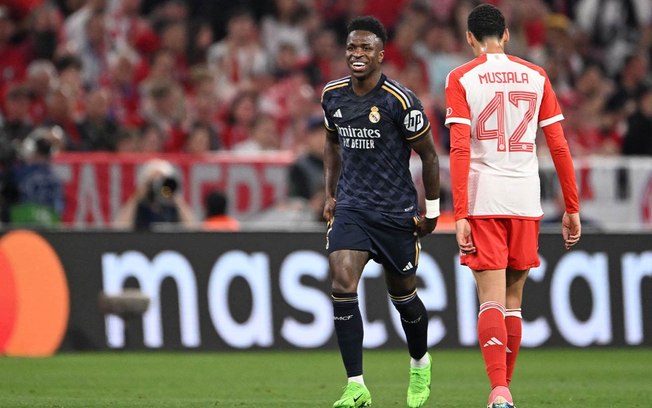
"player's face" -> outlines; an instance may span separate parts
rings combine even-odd
[[[384,51],[382,48],[382,43],[376,35],[367,31],[356,30],[351,32],[347,38],[346,53],[346,58],[349,69],[352,75],[357,78],[362,79],[368,77],[379,69],[384,56]]]

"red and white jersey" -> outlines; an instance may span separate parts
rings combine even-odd
[[[471,130],[470,145],[470,161],[468,179],[468,216],[494,217],[540,218],[543,214],[540,201],[540,185],[535,141],[538,126],[543,127],[564,119],[548,77],[542,68],[513,56],[502,54],[484,54],[450,72],[446,81],[446,93],[447,107],[445,124],[450,127],[454,123],[469,125]],[[455,159],[452,148],[451,160]]]

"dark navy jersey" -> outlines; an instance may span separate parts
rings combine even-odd
[[[322,105],[325,117],[325,126],[328,131],[337,133],[337,139],[341,149],[341,160],[342,166],[336,194],[337,206],[394,213],[404,213],[411,216],[417,214],[417,194],[409,168],[411,149],[409,144],[427,135],[431,125],[423,111],[422,105],[413,92],[383,74],[375,88],[364,96],[358,96],[352,91],[351,76],[329,82],[324,88],[322,95]]]

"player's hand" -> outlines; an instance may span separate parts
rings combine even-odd
[[[336,201],[335,199],[331,197],[327,197],[325,200],[323,212],[323,217],[326,221],[330,221],[333,217],[334,211],[336,205]]]
[[[567,214],[569,213],[564,212],[562,219],[562,235],[564,242],[565,247],[567,250],[576,244],[580,240],[581,234],[581,223],[579,213]]]
[[[476,249],[473,243],[471,232],[471,228],[470,224],[467,219],[461,219],[456,221],[455,225],[456,231],[456,237],[460,251],[464,255],[475,253]]]
[[[416,226],[416,230],[418,237],[422,237],[431,233],[435,228],[437,224],[438,217],[434,218],[428,218],[422,217],[418,222]]]

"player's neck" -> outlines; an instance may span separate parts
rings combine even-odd
[[[374,89],[378,83],[383,73],[379,70],[366,77],[362,78],[357,78],[352,75],[352,89],[355,94],[359,96],[365,95]]]
[[[473,48],[477,57],[486,54],[505,54],[504,46],[504,42],[497,39],[492,38],[482,42],[477,42]]]

